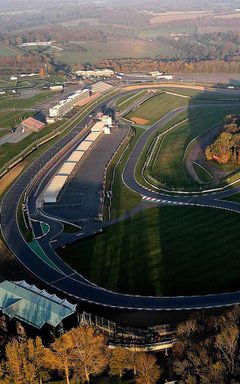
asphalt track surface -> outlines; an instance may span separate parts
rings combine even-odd
[[[11,250],[19,261],[34,275],[48,286],[73,298],[80,302],[92,303],[98,306],[119,310],[130,310],[141,315],[141,311],[147,311],[156,313],[156,311],[178,311],[202,309],[224,307],[240,303],[240,292],[199,296],[165,297],[153,297],[135,296],[120,294],[106,290],[93,284],[74,271],[60,259],[51,247],[50,242],[62,229],[61,224],[44,217],[36,210],[36,195],[33,189],[29,196],[29,209],[31,217],[37,220],[41,220],[51,225],[51,231],[38,242],[48,258],[47,262],[35,254],[29,247],[21,235],[16,217],[18,204],[28,184],[49,160],[74,137],[76,130],[84,126],[88,120],[86,117],[80,125],[72,130],[53,147],[48,150],[33,163],[26,170],[16,181],[6,194],[1,204],[1,229],[5,240]],[[150,199],[155,199],[163,203],[185,205],[206,206],[240,212],[240,204],[228,201],[218,200],[230,192],[221,192],[213,195],[195,196],[172,196],[147,189],[135,180],[134,174],[137,161],[145,144],[153,131],[169,122],[182,110],[178,109],[168,113],[156,124],[146,131],[140,138],[126,164],[123,174],[123,180],[127,186],[144,197]],[[99,104],[97,110],[104,108],[106,102]],[[120,95],[111,97],[109,101],[117,100]]]

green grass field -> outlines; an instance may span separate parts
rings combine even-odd
[[[33,113],[29,112],[16,112],[13,111],[9,112],[0,112],[0,127],[9,128],[13,127],[14,126],[20,122],[21,120],[33,115]]]
[[[0,56],[4,57],[5,56],[12,56],[21,55],[20,51],[14,49],[9,47],[4,46],[0,46]]]
[[[8,133],[9,133],[9,130],[5,129],[7,130],[3,129],[5,130],[0,130],[0,139],[2,137]]]
[[[117,104],[118,109],[121,113],[123,111],[132,104],[139,99],[141,99],[145,94],[146,96],[147,92],[146,90],[141,90],[132,95],[124,96],[118,99]]]
[[[0,168],[4,166],[5,162],[6,163],[16,156],[23,150],[28,146],[34,143],[34,141],[46,135],[51,132],[55,129],[60,125],[60,122],[58,122],[49,126],[48,126],[39,132],[37,133],[33,133],[31,134],[21,141],[15,144],[9,143],[2,144],[0,147]]]
[[[163,91],[175,93],[181,95],[189,96],[192,98],[191,103],[196,103],[198,104],[202,102],[214,101],[215,100],[219,102],[223,100],[224,101],[230,101],[239,102],[240,100],[240,90],[238,94],[234,94],[234,95],[228,93],[224,94],[225,93],[219,93],[218,89],[213,90],[215,91],[207,92],[197,90],[184,88],[170,87],[161,87],[162,92]]]
[[[195,185],[197,184],[188,174],[186,179],[186,172],[184,164],[184,156],[187,146],[193,138],[215,126],[222,121],[225,115],[233,113],[237,113],[237,107],[227,108],[220,107],[210,108],[206,106],[206,108],[201,108],[201,111],[189,110],[188,114],[190,121],[178,127],[174,130],[164,136],[158,152],[154,160],[152,168],[150,172],[153,177],[161,182],[161,184],[167,184],[168,186],[181,187],[187,187]]]
[[[121,156],[121,161],[116,168],[115,172],[115,176],[112,190],[113,196],[112,202],[111,217],[119,217],[123,215],[133,208],[137,206],[141,201],[141,197],[137,194],[129,189],[122,181],[122,173],[126,162],[132,150],[138,139],[144,131],[140,128],[136,128],[136,133],[130,142],[126,151],[123,149],[124,152],[122,158]],[[110,165],[108,172],[109,172],[109,176],[112,180],[112,173],[117,161],[118,161],[119,157],[116,157],[115,161]]]
[[[60,251],[60,256],[75,269],[94,282],[109,289],[126,293],[156,295],[181,295],[202,294],[235,290],[240,289],[240,238],[238,234],[240,229],[239,215],[209,208],[189,207],[160,207],[141,212],[131,219],[114,225],[106,229],[104,233],[93,238],[87,239]]]
[[[163,26],[156,25],[156,26],[147,27],[139,31],[139,36],[144,37],[152,38],[156,38],[158,36],[162,36],[167,37],[172,33],[192,33],[195,31],[195,27],[190,25],[188,27],[184,25],[180,27],[181,26],[175,26],[174,23],[169,24],[171,25],[166,24]]]
[[[34,96],[24,99],[25,98],[11,97],[5,97],[0,99],[0,108],[30,108],[34,107],[39,103],[44,101],[48,98],[54,96],[54,94],[50,92],[43,92]]]
[[[134,111],[126,116],[128,119],[132,119],[134,117],[145,119],[148,121],[146,125],[152,124],[158,121],[163,115],[172,110],[179,107],[188,106],[188,99],[183,98],[165,94],[160,94],[151,99],[147,101]]]
[[[80,50],[72,51],[67,48],[60,52],[56,50],[55,55],[63,62],[71,65],[80,63],[84,64],[89,62],[93,64],[108,58],[119,58],[134,57],[138,58],[145,57],[154,57],[158,55],[165,55],[176,56],[176,50],[167,44],[162,43],[158,41],[150,41],[142,39],[127,37],[121,38],[123,37],[114,38],[114,37],[106,42],[98,41],[87,41],[86,44],[82,44],[83,51]]]

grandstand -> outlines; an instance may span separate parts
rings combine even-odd
[[[102,81],[98,81],[100,82],[97,82],[91,85],[91,89],[93,93],[104,93],[109,91],[114,88],[111,84],[110,86],[109,84]]]

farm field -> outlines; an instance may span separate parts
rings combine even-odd
[[[156,26],[152,25],[149,27],[144,28],[139,31],[139,35],[140,37],[151,38],[155,38],[159,36],[169,37],[172,33],[178,33],[176,34],[187,33],[194,33],[196,29],[197,28],[193,25],[186,26],[186,25],[181,26],[177,26],[173,24],[166,24],[163,26]]]
[[[21,52],[19,50],[15,50],[14,48],[3,46],[0,45],[0,57],[11,56],[21,55]]]
[[[65,50],[60,52],[56,52],[57,57],[58,57],[65,63],[70,65],[79,64],[84,64],[89,62],[93,64],[105,59],[119,57],[117,58],[134,57],[138,58],[145,57],[150,57],[160,55],[167,56],[165,55],[176,56],[176,50],[169,46],[158,41],[154,41],[150,42],[146,40],[126,37],[124,39],[120,36],[116,39],[110,39],[106,42],[99,41],[95,42],[89,41],[83,44],[83,49],[78,51]]]
[[[63,250],[59,251],[61,257],[84,276],[103,287],[125,293],[148,295],[183,295],[202,294],[235,290],[239,290],[240,264],[239,252],[240,246],[240,239],[238,235],[238,228],[240,231],[240,222],[237,214],[207,208],[191,207],[167,207],[163,206],[159,208],[151,208],[136,215],[127,221],[121,222],[105,229],[104,233],[93,238],[84,240]]]

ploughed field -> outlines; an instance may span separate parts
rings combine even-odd
[[[239,215],[237,214],[209,208],[191,207],[169,207],[164,206],[143,211],[128,220],[114,225],[105,229],[103,234],[100,234],[93,238],[83,240],[71,246],[59,251],[60,256],[75,269],[93,282],[108,289],[125,293],[147,295],[182,295],[203,294],[236,290],[240,289],[240,239],[239,235],[240,225]]]

